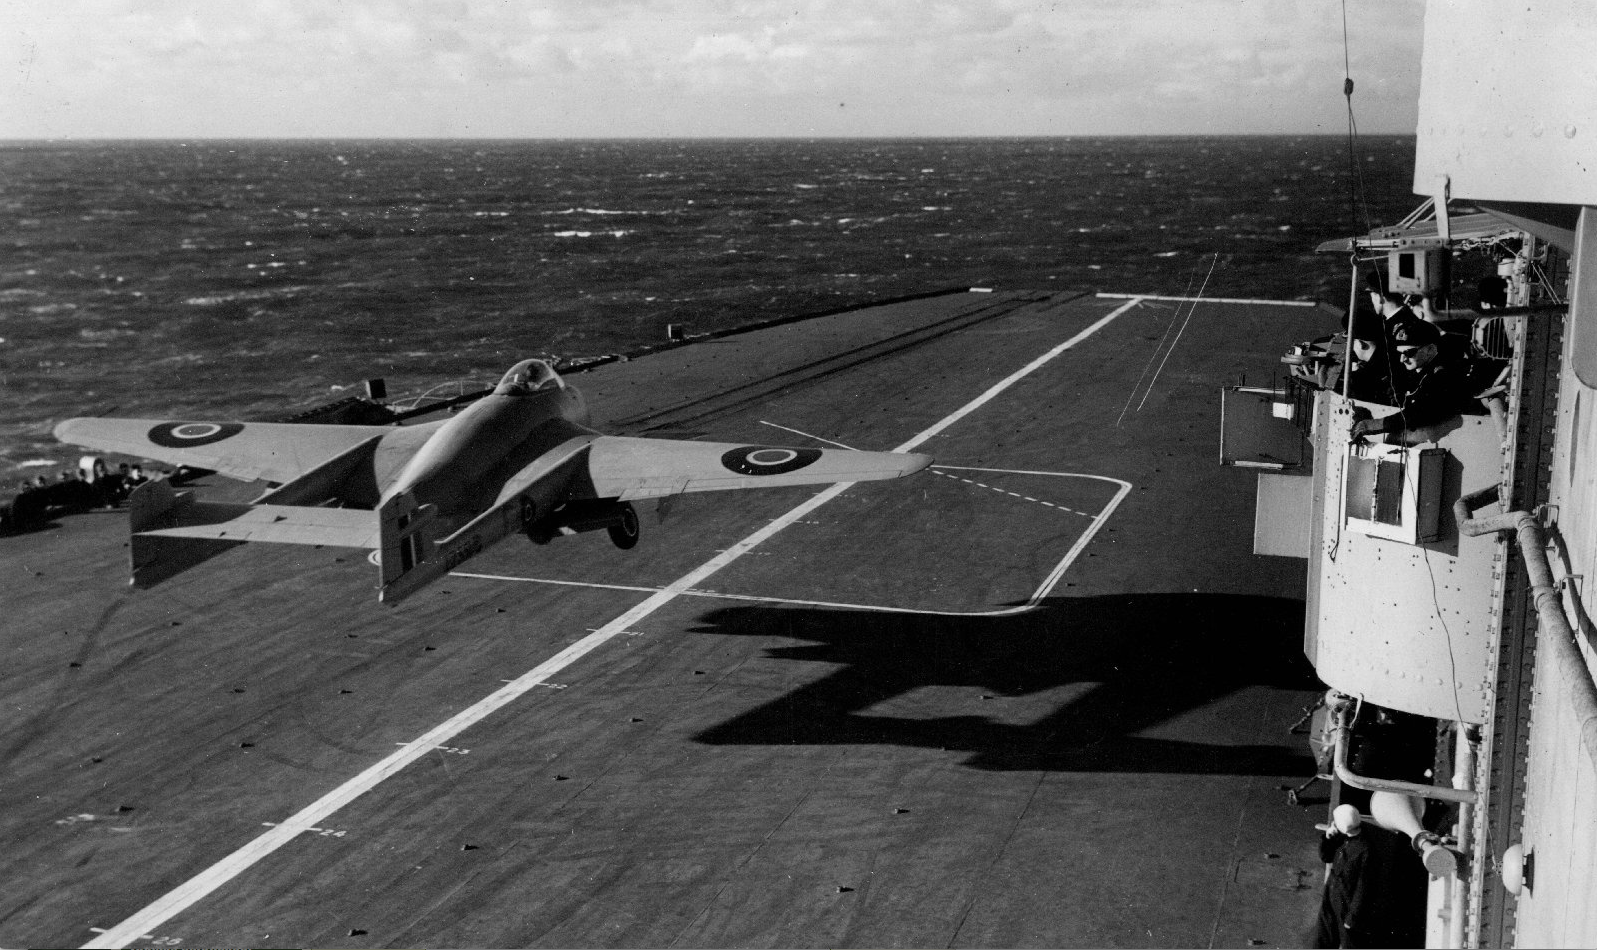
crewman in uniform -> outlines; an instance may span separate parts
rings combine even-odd
[[[1393,352],[1402,368],[1403,390],[1398,412],[1379,419],[1360,419],[1353,425],[1352,434],[1355,438],[1377,433],[1392,433],[1435,425],[1467,411],[1481,411],[1479,396],[1499,381],[1508,367],[1507,362],[1470,353],[1468,341],[1443,334],[1431,325],[1416,320],[1415,324],[1398,326],[1393,331]]]
[[[1368,839],[1363,834],[1361,814],[1353,805],[1343,804],[1333,810],[1332,824],[1320,842],[1321,859],[1331,865],[1326,882],[1313,946],[1317,948],[1341,948],[1362,946],[1358,939],[1362,932],[1363,918],[1370,915],[1374,896],[1366,885],[1370,850]]]

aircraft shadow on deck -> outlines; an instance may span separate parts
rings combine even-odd
[[[693,632],[737,636],[783,636],[811,643],[768,650],[767,657],[841,665],[838,670],[694,737],[706,744],[891,744],[965,751],[976,769],[1281,775],[1312,774],[1314,764],[1306,745],[1288,734],[1291,721],[1280,722],[1282,745],[1242,745],[1139,737],[1135,734],[1250,687],[1296,690],[1323,690],[1301,650],[1303,602],[1284,598],[1211,594],[1150,594],[1046,599],[1033,611],[1005,617],[955,617],[758,606],[716,610]],[[1002,700],[1075,685],[1074,697],[1033,722],[1015,726],[983,714],[908,718],[869,711],[923,687],[966,687]]]

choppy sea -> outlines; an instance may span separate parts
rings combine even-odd
[[[931,140],[114,142],[0,145],[0,484],[76,457],[49,436],[55,422],[77,414],[262,419],[330,400],[367,377],[386,377],[391,395],[413,394],[450,379],[493,380],[513,361],[533,354],[569,358],[626,352],[665,340],[668,323],[698,332],[956,287],[1190,294],[1345,302],[1346,261],[1313,252],[1318,242],[1402,217],[1420,201],[1411,194],[1413,138],[1363,137],[1351,163],[1345,138],[1315,137],[982,139]]]

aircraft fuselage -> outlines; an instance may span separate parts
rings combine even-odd
[[[441,519],[457,526],[493,504],[505,482],[532,460],[578,434],[591,433],[586,402],[576,388],[565,386],[518,395],[496,392],[477,401],[441,425],[383,490],[382,503],[401,493],[411,492],[419,503],[437,506]]]

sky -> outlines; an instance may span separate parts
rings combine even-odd
[[[0,86],[0,138],[474,138],[1256,134],[1345,134],[1343,0],[555,0],[0,0],[0,42],[7,70]],[[1361,134],[1413,134],[1416,122],[1424,0],[1345,0],[1355,113]]]

